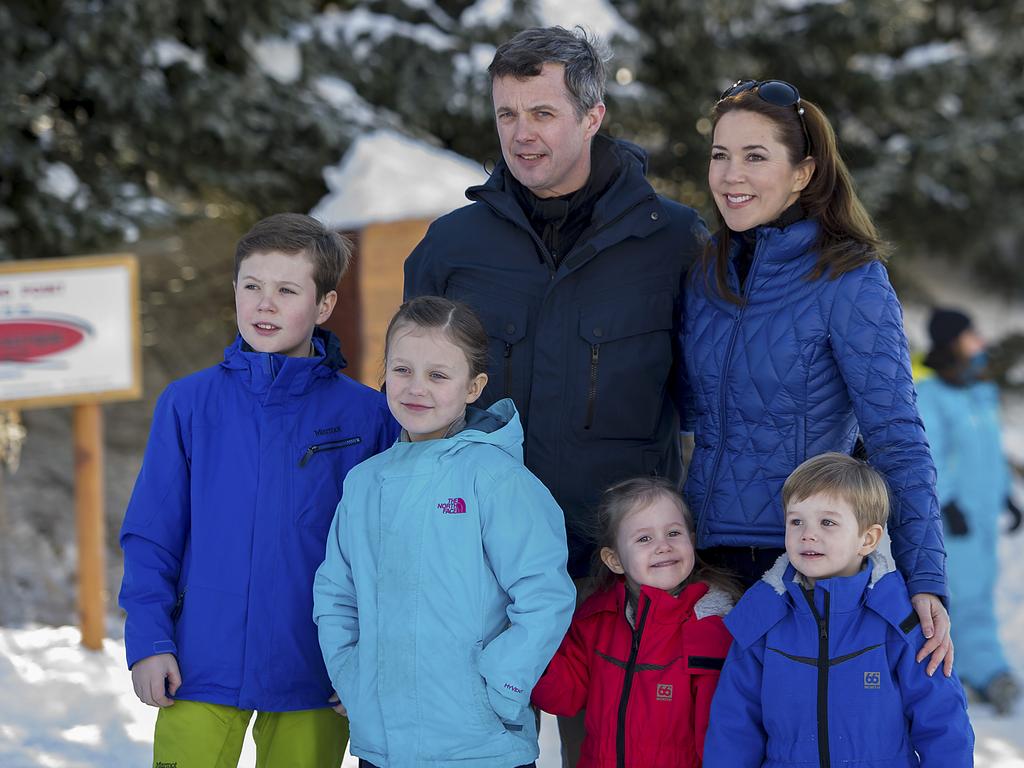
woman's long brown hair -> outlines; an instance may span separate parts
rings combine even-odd
[[[810,141],[810,156],[815,160],[815,169],[811,179],[800,195],[799,202],[807,218],[817,220],[820,232],[815,247],[819,257],[806,278],[812,281],[827,275],[830,280],[872,261],[886,259],[890,250],[888,244],[882,240],[871,218],[856,194],[848,168],[839,153],[834,130],[822,111],[812,102],[801,100],[807,132],[806,138],[795,106],[780,107],[763,100],[751,89],[719,101],[712,111],[713,127],[717,125],[722,116],[734,111],[746,111],[761,115],[774,123],[776,139],[785,146],[791,163],[796,164],[804,158],[807,137]],[[735,304],[743,304],[743,298],[730,289],[728,282],[728,265],[732,234],[716,206],[715,214],[719,225],[715,238],[708,242],[700,258],[700,272],[710,290],[712,274],[717,294]]]

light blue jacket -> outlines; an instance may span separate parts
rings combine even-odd
[[[952,635],[956,649],[956,671],[967,684],[983,690],[995,676],[1010,669],[1001,639],[994,601],[995,586],[999,577],[998,544],[1001,520],[1011,488],[1010,469],[1003,451],[1000,423],[999,391],[993,382],[978,381],[959,388],[935,376],[918,383],[918,405],[937,466],[937,490],[940,506],[954,501],[966,519],[967,535],[957,535],[947,530],[944,542],[948,553],[949,611],[953,620]]]
[[[1010,475],[1002,444],[998,388],[992,382],[978,382],[962,387],[953,387],[935,376],[918,383],[918,405],[937,468],[937,493],[940,505],[955,501],[966,516],[971,529],[984,527],[987,533],[996,534],[996,524],[1004,509],[1010,490]]]
[[[530,763],[538,757],[535,719],[529,705],[531,691],[567,631],[575,603],[574,587],[566,571],[567,547],[562,513],[547,490],[522,464],[523,431],[512,401],[505,398],[485,412],[469,408],[467,428],[448,439],[398,443],[350,471],[328,539],[326,558],[315,576],[313,613],[329,675],[350,717],[352,753],[382,768],[414,766],[508,768]]]

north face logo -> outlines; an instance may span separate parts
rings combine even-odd
[[[656,690],[656,700],[661,701],[671,701],[673,694],[673,684],[658,684]]]
[[[466,514],[466,504],[464,499],[455,497],[457,498],[450,498],[446,501],[438,503],[437,508],[444,514]]]

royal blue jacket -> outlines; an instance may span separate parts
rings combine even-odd
[[[874,261],[835,278],[806,279],[818,258],[814,248],[819,229],[813,220],[801,220],[782,229],[770,226],[758,227],[752,264],[744,285],[742,307],[728,302],[698,274],[688,281],[682,332],[687,376],[680,388],[687,393],[695,444],[684,495],[696,516],[698,547],[741,546],[783,548],[784,533],[781,491],[785,479],[803,460],[828,451],[850,453],[860,432],[871,464],[885,476],[893,498],[888,526],[894,557],[912,593],[946,594],[945,557],[935,486],[936,474],[916,405],[907,341],[902,326],[902,311],[882,263]],[[730,262],[729,281],[734,291],[740,291],[734,264]]]
[[[819,580],[810,593],[795,580],[796,572],[784,555],[745,595],[724,621],[734,638],[713,701],[704,754],[704,768],[766,768],[852,766],[859,768],[966,768],[973,766],[974,735],[967,715],[965,695],[956,674],[947,679],[940,671],[929,677],[914,657],[925,640],[904,583],[886,556],[874,552],[867,567],[854,576]]]
[[[561,512],[548,491],[522,464],[522,428],[511,400],[501,400],[486,411],[469,408],[467,427],[450,438],[400,443],[357,467],[347,479],[314,588],[314,616],[330,676],[350,718],[351,753],[385,768],[510,768],[534,762],[538,755],[535,715],[528,705],[531,691],[568,629],[575,603],[575,589],[566,572],[566,540]]]
[[[313,574],[323,558],[326,536],[347,473],[354,465],[391,445],[399,431],[381,394],[344,376],[335,338],[318,330],[313,341],[318,356],[301,358],[244,351],[240,337],[226,350],[223,362],[170,384],[157,402],[144,459],[120,532],[125,564],[119,605],[126,611],[125,638],[129,666],[155,653],[175,654],[183,681],[175,697],[273,712],[325,707],[332,690],[320,652],[311,616]]]
[[[489,383],[478,403],[482,408],[505,396],[513,399],[523,419],[525,465],[545,484],[565,513],[570,554],[569,571],[574,577],[588,574],[592,549],[590,524],[603,487],[628,477],[655,474],[680,481],[679,422],[672,394],[679,357],[678,334],[684,273],[706,239],[706,229],[694,210],[657,195],[645,177],[647,157],[639,147],[598,135],[592,151],[615,153],[622,171],[594,205],[591,223],[557,265],[536,233],[507,181],[507,167],[500,161],[486,183],[466,191],[473,203],[435,221],[405,263],[405,296],[439,295],[468,303],[480,317],[490,339]]]

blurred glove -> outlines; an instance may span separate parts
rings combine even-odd
[[[968,526],[965,518],[955,501],[950,501],[942,507],[941,511],[946,524],[947,531],[952,536],[965,536],[968,532]]]
[[[1007,533],[1012,533],[1018,531],[1021,526],[1023,516],[1021,511],[1009,496],[1006,501],[1006,509],[1010,517],[1010,522],[1006,530]]]

